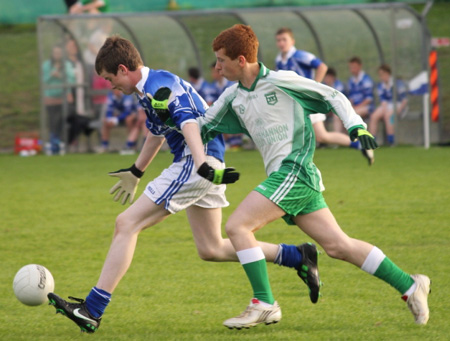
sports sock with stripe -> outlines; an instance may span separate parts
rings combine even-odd
[[[297,268],[300,263],[302,259],[302,255],[298,249],[295,245],[291,245],[281,244],[279,246],[279,250],[276,257],[274,261],[275,264],[292,268]]]
[[[351,141],[349,147],[352,148],[357,149],[361,149],[361,146],[359,141]]]
[[[96,287],[93,287],[90,292],[85,301],[86,303],[86,307],[89,312],[93,317],[98,318],[102,316],[107,306],[111,300],[111,294],[103,290]]]
[[[411,276],[403,271],[388,258],[384,254],[381,250],[374,246],[361,267],[361,269],[372,275],[376,276],[389,284],[399,291],[403,295],[414,285],[414,281]]]
[[[266,260],[261,247],[257,247],[253,248],[237,251],[237,256],[245,271],[253,289],[253,297],[265,303],[273,304],[274,300],[269,281],[267,270]]]

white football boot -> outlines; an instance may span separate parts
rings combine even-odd
[[[279,322],[282,316],[280,307],[275,300],[274,304],[270,307],[263,306],[259,300],[255,298],[253,298],[250,303],[246,310],[240,315],[236,317],[226,320],[223,324],[230,329],[237,328],[235,329],[249,328],[257,325],[261,323],[265,323],[266,325]]]
[[[429,318],[429,310],[427,301],[428,295],[431,291],[430,289],[431,283],[430,279],[427,276],[418,274],[420,275],[410,275],[414,280],[416,284],[416,288],[414,292],[406,298],[407,305],[414,316],[416,324],[422,325],[426,324]]]

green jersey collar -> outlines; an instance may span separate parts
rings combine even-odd
[[[258,62],[259,66],[260,66],[260,70],[255,80],[250,88],[245,88],[239,80],[239,88],[240,88],[249,92],[254,90],[259,79],[265,77],[269,74],[270,70],[267,68],[266,68],[264,64],[260,62]]]

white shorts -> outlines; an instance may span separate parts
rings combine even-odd
[[[309,116],[312,124],[314,124],[318,122],[325,121],[326,119],[326,115],[321,113],[318,113],[314,114],[310,114]]]
[[[178,162],[176,162],[162,172],[160,176],[148,183],[144,191],[145,195],[158,205],[164,204],[164,208],[173,214],[194,205],[205,208],[218,208],[227,207],[229,204],[225,196],[226,185],[215,185],[197,174],[194,164],[192,156],[188,155]],[[223,169],[225,164],[213,157],[207,155],[206,160],[210,166],[216,169]]]

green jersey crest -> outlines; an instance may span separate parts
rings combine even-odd
[[[275,105],[278,101],[277,97],[275,92],[271,92],[264,95],[266,99],[267,103],[267,104],[271,105]]]

